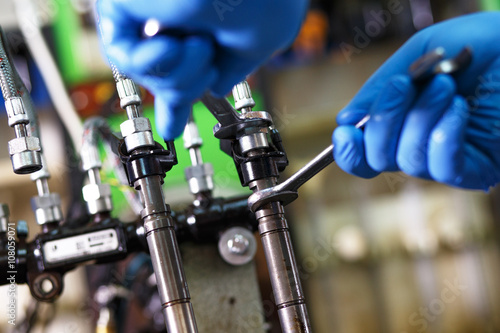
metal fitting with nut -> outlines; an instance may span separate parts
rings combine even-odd
[[[25,174],[34,172],[40,170],[42,167],[42,161],[40,152],[41,148],[39,139],[36,137],[26,136],[28,137],[21,137],[10,140],[8,144],[9,149],[9,153],[11,157],[12,165],[15,173],[20,174]]]
[[[111,189],[109,184],[89,184],[82,187],[82,192],[84,200],[87,204],[88,212],[92,215],[99,213],[103,213],[112,211]]]
[[[202,192],[211,191],[213,190],[214,186],[212,177],[214,173],[212,165],[207,163],[190,167],[185,169],[185,177],[189,185],[190,192],[193,194],[197,194]]]
[[[247,81],[243,81],[234,86],[232,93],[233,93],[235,104],[235,108],[244,112],[250,111],[255,106],[255,102],[252,96],[250,88]]]
[[[139,118],[130,119],[124,122],[120,126],[121,132],[126,144],[127,150],[129,152],[141,147],[154,146],[155,144],[152,133],[151,125],[149,119],[142,117],[137,117]]]
[[[199,134],[198,128],[194,122],[188,122],[184,130],[183,138],[184,144],[184,148],[186,149],[190,149],[202,147],[203,141]]]
[[[83,144],[81,150],[80,154],[81,158],[81,166],[83,171],[87,171],[91,169],[97,168],[101,168],[102,164],[101,160],[97,146],[92,146],[88,144]]]
[[[20,124],[28,124],[29,120],[28,116],[25,110],[25,106],[23,101],[21,97],[14,97],[5,100],[5,106],[8,116],[8,123],[10,127]]]
[[[142,102],[141,98],[139,94],[139,91],[135,83],[131,80],[127,78],[128,79],[122,79],[116,82],[117,91],[120,99],[120,106],[124,109],[128,106],[134,105],[139,106]]]
[[[59,195],[55,193],[51,193],[43,196],[36,196],[31,199],[32,208],[35,213],[36,220],[39,225],[43,225],[47,223],[56,222],[60,222],[63,217],[61,209],[61,201]]]

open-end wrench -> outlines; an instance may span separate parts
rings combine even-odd
[[[248,200],[248,205],[251,211],[255,212],[260,207],[268,203],[275,201],[279,201],[284,205],[291,203],[298,197],[298,189],[306,182],[334,161],[333,152],[334,147],[333,144],[324,150],[312,160],[285,181],[273,187],[256,192],[251,195]],[[414,83],[421,84],[427,81],[438,74],[444,74],[453,75],[468,66],[472,59],[472,51],[469,47],[465,47],[456,57],[444,60],[444,48],[438,48],[416,60],[409,68],[409,73]],[[369,120],[371,115],[367,115],[354,126],[362,129]]]

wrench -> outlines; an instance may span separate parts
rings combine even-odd
[[[273,187],[269,188],[253,193],[248,199],[248,207],[253,212],[264,205],[275,201],[279,201],[284,205],[291,203],[298,197],[298,189],[306,182],[334,161],[333,152],[334,147],[333,143],[293,175],[283,182]],[[451,75],[455,74],[469,65],[472,60],[472,51],[470,47],[464,47],[456,57],[444,60],[444,48],[438,48],[424,55],[413,63],[409,69],[409,73],[414,83],[418,84],[422,84],[438,74],[446,74]],[[370,118],[370,115],[366,115],[354,126],[357,128],[363,128]]]

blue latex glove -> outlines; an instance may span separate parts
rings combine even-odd
[[[384,171],[402,171],[412,176],[428,179],[463,188],[486,190],[500,181],[500,12],[474,14],[450,20],[430,27],[418,33],[390,58],[369,80],[351,102],[337,117],[338,127],[333,133],[334,153],[338,165],[345,171],[358,176],[370,178]],[[447,57],[455,57],[464,46],[471,46],[473,50],[473,61],[467,69],[453,78],[446,75],[437,76],[423,88],[415,87],[407,74],[409,66],[421,56],[439,47],[445,47]],[[372,115],[364,130],[355,129],[353,125],[368,113]]]
[[[307,8],[307,0],[254,0],[250,1],[236,0],[98,0],[97,6],[99,26],[105,51],[112,62],[133,79],[150,90],[155,96],[156,122],[159,133],[165,140],[173,139],[182,133],[194,100],[198,98],[208,89],[217,95],[224,95],[238,82],[264,62],[276,51],[289,45],[298,32]],[[148,39],[141,37],[145,22],[150,19],[157,20],[166,32]]]

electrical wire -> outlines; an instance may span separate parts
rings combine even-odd
[[[128,178],[125,170],[118,155],[117,149],[120,139],[114,135],[107,121],[101,117],[91,117],[86,120],[83,125],[83,131],[81,149],[81,161],[85,160],[85,154],[98,154],[98,143],[101,138],[106,152],[106,159],[111,164],[118,179],[121,184],[126,185],[126,189],[121,189],[121,192],[124,194],[127,201],[134,212],[139,216],[143,207],[137,192],[129,189]]]

